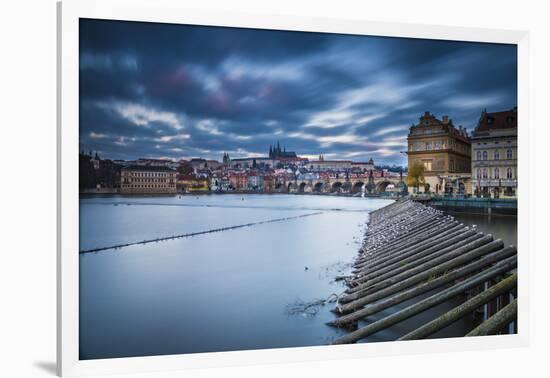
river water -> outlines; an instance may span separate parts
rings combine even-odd
[[[330,311],[334,304],[325,305],[315,316],[289,314],[289,305],[328,297],[332,293],[341,293],[344,289],[343,283],[334,281],[335,276],[347,274],[363,238],[369,211],[388,205],[390,200],[307,195],[223,195],[155,197],[82,197],[80,201],[80,251],[226,227],[247,225],[239,228],[164,241],[136,245],[80,255],[80,359],[90,359],[324,345],[346,332],[324,325],[335,317]],[[457,299],[371,336],[362,342],[371,342],[395,339],[456,305]],[[465,319],[441,331],[432,337],[450,337],[462,335],[473,326],[471,319]],[[403,303],[366,320],[370,323],[410,303]]]
[[[213,195],[161,197],[83,197],[80,202],[80,249],[84,250],[224,227],[315,214],[310,216],[254,225],[225,231],[80,255],[80,359],[172,354],[317,345],[327,344],[342,332],[324,324],[335,316],[328,311],[334,304],[324,306],[316,316],[289,315],[286,307],[299,301],[309,301],[326,297],[344,290],[342,283],[334,282],[334,276],[347,272],[361,242],[369,212],[391,202],[387,200],[324,196],[258,195],[228,195]]]
[[[449,213],[458,220],[467,225],[475,225],[478,230],[487,234],[492,234],[495,239],[501,238],[505,245],[512,245],[517,246],[517,216],[511,215],[502,215],[498,214],[494,215],[470,214],[459,212],[461,213]]]

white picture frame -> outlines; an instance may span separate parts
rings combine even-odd
[[[530,189],[529,166],[529,124],[528,73],[529,37],[527,32],[517,31],[371,22],[352,20],[322,19],[263,14],[253,14],[205,11],[186,9],[175,2],[134,0],[130,1],[115,1],[106,2],[78,1],[58,3],[58,89],[57,162],[58,166],[57,189],[58,210],[57,219],[57,277],[58,302],[57,335],[58,374],[62,376],[76,376],[102,374],[113,374],[179,370],[202,367],[216,367],[318,360],[355,358],[449,351],[462,351],[527,346],[529,339],[529,197]],[[520,175],[518,207],[518,271],[519,275],[518,294],[521,299],[518,316],[518,334],[487,337],[375,343],[351,345],[310,347],[143,357],[105,359],[80,361],[78,357],[79,343],[78,337],[79,231],[78,155],[79,147],[78,122],[78,19],[89,18],[252,28],[339,33],[365,35],[518,44],[518,86],[519,152],[518,167]]]

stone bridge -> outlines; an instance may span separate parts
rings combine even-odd
[[[361,193],[361,192],[377,194],[385,192],[388,185],[392,184],[396,186],[401,182],[400,177],[395,177],[360,178],[348,178],[310,179],[295,179],[276,183],[276,190],[281,192],[302,193],[352,193]],[[406,181],[405,177],[402,181]],[[368,181],[371,181],[370,186]]]

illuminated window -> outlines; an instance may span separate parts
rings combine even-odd
[[[423,164],[426,171],[431,171],[432,169],[432,161],[430,160],[425,160],[427,161],[423,161]]]

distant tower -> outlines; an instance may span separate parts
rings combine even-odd
[[[372,193],[374,189],[375,185],[374,184],[373,170],[371,169],[369,172],[368,182],[366,186],[366,189],[368,193]]]
[[[223,163],[227,165],[230,163],[230,158],[228,153],[224,152],[223,159]]]
[[[272,146],[270,143],[269,150],[269,157],[272,158],[273,156],[273,151]]]

